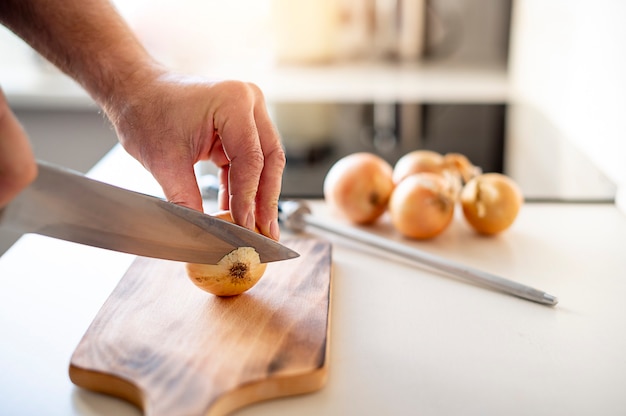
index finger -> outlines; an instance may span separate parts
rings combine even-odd
[[[234,222],[253,230],[256,224],[255,203],[260,179],[264,164],[264,157],[252,111],[243,113],[237,112],[229,115],[227,119],[221,123],[216,123],[220,132],[224,152],[229,162],[227,170],[228,178],[229,206]]]
[[[228,173],[229,206],[235,222],[252,229],[256,224],[263,235],[278,239],[279,233],[277,218],[278,212],[277,208],[285,159],[279,136],[266,111],[263,94],[255,84],[236,84],[240,89],[232,89],[228,96],[232,98],[234,103],[219,108],[220,112],[215,114],[215,124],[222,139],[222,147],[229,162]],[[232,111],[235,107],[240,107],[243,103],[245,111]]]

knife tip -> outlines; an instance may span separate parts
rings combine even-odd
[[[297,252],[287,247],[283,246],[283,252],[281,257],[282,257],[286,260],[300,257],[300,254]]]

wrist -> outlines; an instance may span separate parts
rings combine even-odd
[[[140,104],[150,92],[155,82],[166,73],[165,69],[148,57],[144,59],[136,60],[131,63],[119,65],[119,61],[108,68],[106,72],[102,72],[92,85],[87,87],[95,101],[104,111],[114,124],[128,109]]]

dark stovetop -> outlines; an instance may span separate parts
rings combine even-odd
[[[498,104],[386,103],[329,103],[325,102],[299,103],[271,103],[270,111],[282,138],[287,156],[287,164],[283,178],[282,198],[321,198],[324,177],[334,162],[345,155],[359,151],[375,152],[393,164],[404,154],[414,149],[430,149],[441,153],[458,152],[463,154],[486,172],[502,172],[512,177],[520,185],[527,201],[613,202],[615,187],[584,155],[538,112],[525,106]]]

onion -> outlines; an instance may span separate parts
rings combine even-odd
[[[472,164],[466,156],[462,154],[458,153],[448,153],[443,156],[444,164],[446,167],[448,169],[458,173],[463,180],[464,183],[466,183],[476,176],[482,173],[480,168]]]
[[[195,285],[208,292],[218,296],[231,296],[238,295],[252,288],[260,279],[264,273],[267,265],[265,263],[261,263],[259,255],[253,247],[240,247],[225,255],[216,265],[206,264],[187,263],[186,268],[188,276]],[[230,211],[221,211],[212,215],[229,222],[233,222]],[[254,231],[259,232],[258,228]]]
[[[517,184],[510,178],[505,175],[497,173],[486,173],[478,176],[469,181],[462,189],[460,198],[464,216],[472,228],[481,234],[490,235],[499,233],[510,227],[515,220],[523,203],[523,195]]]
[[[412,174],[417,173],[429,172],[441,174],[445,168],[444,157],[439,153],[428,150],[415,150],[404,155],[395,163],[393,170],[393,182],[397,185],[405,178]]]
[[[337,161],[330,169],[325,178],[323,188],[325,200],[331,210],[339,213],[352,222],[358,224],[370,224],[377,220],[386,210],[391,193],[394,187],[392,179],[392,166],[379,156],[365,152],[350,154]]]
[[[389,210],[391,221],[394,228],[406,237],[418,239],[427,239],[435,237],[444,231],[452,221],[455,207],[455,194],[449,182],[441,175],[426,172],[409,175],[397,185],[390,199]]]

